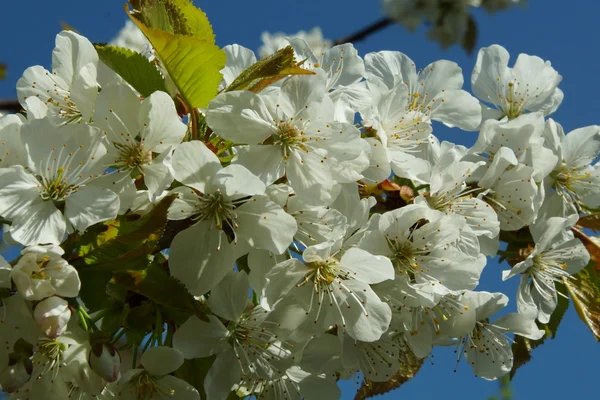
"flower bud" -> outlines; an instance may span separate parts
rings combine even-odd
[[[68,302],[60,297],[53,296],[43,300],[36,305],[34,312],[34,318],[46,336],[50,338],[58,337],[64,333],[71,316],[71,310],[69,309]]]
[[[30,359],[18,353],[11,353],[9,356],[9,361],[7,367],[0,372],[0,385],[4,391],[11,393],[17,390],[30,380],[33,369],[33,365]]]
[[[92,348],[89,353],[88,360],[89,364],[93,371],[101,377],[107,382],[114,382],[119,378],[120,372],[120,365],[121,361],[120,356],[114,346],[107,341],[101,339],[97,340],[91,339]]]

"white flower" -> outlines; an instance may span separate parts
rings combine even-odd
[[[462,156],[461,151],[454,146],[445,150],[431,171],[429,190],[418,196],[415,200],[415,204],[423,204],[449,215],[455,214],[464,217],[467,224],[478,237],[484,235],[490,238],[496,237],[500,230],[498,218],[493,208],[482,200],[476,197],[477,190],[468,186],[467,182],[471,183],[473,174],[482,163],[475,163],[461,160]],[[447,147],[445,142],[442,147]]]
[[[508,68],[509,54],[506,49],[498,45],[492,45],[479,51],[477,61],[472,73],[471,81],[473,93],[484,102],[490,104],[493,108],[483,105],[484,119],[499,119],[506,117],[513,119],[526,112],[540,111],[547,115],[551,114],[558,108],[564,96],[562,91],[557,87],[562,78],[551,66],[549,61],[544,62],[541,58],[524,54],[519,55],[513,68]]]
[[[533,167],[519,163],[513,151],[507,147],[500,147],[494,156],[478,183],[479,187],[486,189],[477,195],[495,209],[500,225],[500,229],[508,231],[518,230],[535,221],[540,206],[538,186],[535,181],[536,171]]]
[[[532,112],[507,121],[488,120],[483,123],[476,143],[469,151],[470,153],[487,154],[491,160],[501,147],[507,147],[514,152],[518,162],[534,168],[536,182],[541,182],[555,167],[558,161],[557,155],[551,149],[544,147],[546,126],[542,112]]]
[[[272,34],[268,32],[262,32],[261,39],[263,44],[259,49],[259,53],[260,57],[265,57],[272,54],[278,50],[287,47],[289,44],[287,37],[299,38],[307,42],[311,49],[317,54],[319,54],[324,51],[327,47],[331,45],[331,41],[324,39],[321,29],[319,27],[315,27],[308,31],[300,31],[294,34],[289,35],[279,32]]]
[[[31,360],[33,365],[32,377],[27,383],[9,396],[9,400],[20,400],[24,398],[34,400],[55,399],[68,399],[74,382],[85,384],[80,379],[81,374],[86,376],[86,380],[93,380],[96,387],[104,385],[98,377],[92,379],[91,371],[87,365],[87,353],[89,349],[89,343],[84,333],[73,319],[70,323],[66,333],[56,338],[41,338],[33,342],[34,350]],[[98,393],[102,392],[100,387]]]
[[[296,365],[286,369],[286,373],[280,378],[260,384],[254,391],[257,393],[259,398],[267,400],[280,400],[281,398],[299,400],[304,399],[327,400],[335,400],[340,398],[341,394],[339,386],[337,385],[335,375],[327,376],[324,374],[313,374],[306,372]],[[251,386],[244,382],[243,386]]]
[[[295,37],[288,39],[296,52],[298,60],[305,60],[302,65],[302,68],[312,70],[324,70],[327,75],[326,90],[334,102],[344,96],[344,100],[350,105],[351,110],[355,110],[367,106],[370,102],[368,92],[364,84],[358,84],[364,78],[365,72],[364,60],[359,56],[357,51],[351,43],[340,44],[330,48],[324,48],[319,52],[315,52],[306,41],[300,38]]]
[[[245,272],[235,272],[230,270],[227,276],[211,292],[209,303],[211,309],[216,315],[209,315],[210,323],[205,323],[193,315],[174,333],[173,344],[186,358],[206,357],[210,355],[218,354],[205,379],[205,386],[208,399],[221,399],[244,379],[246,385],[254,375],[257,382],[280,378],[293,361],[289,345],[280,341],[270,328],[275,324],[264,321],[268,316],[268,312],[260,307],[254,308],[250,313],[244,314],[248,301],[249,281]],[[217,316],[230,321],[226,328]]]
[[[77,122],[81,121],[88,122],[93,116],[96,99],[98,92],[97,73],[98,55],[92,44],[84,37],[72,31],[63,31],[56,36],[56,46],[53,52],[52,61],[52,73],[40,66],[34,66],[27,69],[17,83],[17,94],[22,107],[28,112],[28,105],[25,100],[29,97],[35,96],[48,105],[53,115],[58,117],[58,122],[63,123]]]
[[[557,294],[555,282],[561,282],[585,267],[590,260],[590,256],[584,245],[579,239],[575,239],[570,229],[577,221],[578,216],[574,215],[568,218],[552,217],[547,220],[540,220],[529,228],[536,245],[525,260],[513,266],[511,270],[503,271],[503,280],[522,273],[517,296],[517,303],[520,313],[533,309],[539,321],[546,324],[557,305]]]
[[[176,220],[190,218],[197,224],[177,234],[171,246],[169,267],[172,274],[187,285],[192,294],[202,295],[223,279],[237,257],[248,252],[250,248],[264,249],[280,255],[292,241],[297,228],[294,218],[286,213],[281,207],[264,196],[265,185],[245,168],[239,165],[229,165],[223,169],[217,156],[198,140],[180,145],[173,156],[173,163],[176,179],[186,185],[173,190],[180,195],[170,207],[168,218]]]
[[[186,133],[186,125],[181,122],[172,99],[165,92],[157,91],[140,102],[136,94],[126,85],[104,87],[98,98],[94,124],[104,130],[105,135],[110,144],[106,158],[106,165],[118,170],[103,179],[110,182],[105,185],[116,192],[124,193],[135,192],[135,188],[131,178],[143,177],[143,181],[147,188],[150,199],[155,200],[172,182],[171,153],[182,141]],[[121,213],[128,209],[133,201],[133,197],[122,195]]]
[[[328,241],[334,242],[343,238],[346,232],[347,226],[347,218],[337,210],[329,207],[319,206],[310,206],[301,201],[294,193],[290,186],[283,184],[269,186],[266,191],[270,198],[284,208],[288,214],[294,217],[298,226],[298,230],[294,236],[294,242],[306,247],[312,245]]]
[[[143,353],[140,363],[142,368],[135,368],[124,373],[119,382],[118,389],[115,398],[118,399],[131,400],[174,397],[183,400],[199,400],[200,396],[197,390],[185,381],[169,374],[176,370],[183,364],[184,360],[183,356],[180,352],[173,348],[162,346],[158,346],[149,349]]]
[[[418,73],[413,61],[401,52],[384,51],[376,53],[370,53],[365,56],[366,74],[369,83],[382,86],[389,91],[404,83],[408,90],[398,97],[406,96],[405,100],[397,105],[406,111],[404,115],[414,111],[412,119],[427,117],[432,120],[439,121],[449,126],[456,126],[464,130],[476,130],[481,121],[481,111],[477,100],[462,88],[464,80],[461,69],[456,63],[445,60],[437,61],[429,65]],[[408,122],[406,117],[403,121]]]
[[[500,293],[478,292],[471,292],[468,294],[470,301],[470,306],[475,309],[477,322],[473,331],[460,340],[458,352],[465,354],[465,358],[471,366],[476,376],[489,380],[494,380],[510,372],[513,364],[512,347],[505,335],[509,331],[533,340],[539,339],[544,335],[544,331],[539,329],[535,323],[535,317],[514,313],[508,314],[492,322],[488,322],[490,317],[507,305],[508,298]]]
[[[10,114],[0,117],[0,168],[5,168],[14,165],[26,165],[26,154],[24,146],[21,139],[20,130],[21,127],[24,122],[24,118],[18,114]]]
[[[352,124],[333,121],[333,104],[325,92],[326,77],[324,71],[312,76],[294,76],[287,79],[279,91],[272,95],[259,95],[245,91],[238,91],[221,94],[210,103],[207,118],[208,123],[217,135],[237,143],[246,143],[250,146],[239,147],[233,162],[243,165],[268,185],[285,175],[296,194],[307,204],[320,205],[331,203],[334,182],[352,182],[360,179],[362,171],[368,167],[368,144],[360,138],[360,132]]]
[[[594,208],[600,206],[600,164],[595,163],[600,151],[600,126],[595,125],[576,129],[565,135],[562,126],[550,119],[547,123],[545,134],[546,144],[558,157],[558,161],[550,174],[544,182],[550,193],[546,198],[540,214],[547,218],[555,216],[566,217],[572,214],[577,213],[586,208]]]
[[[68,323],[71,317],[71,311],[67,301],[57,296],[51,296],[36,304],[34,311],[34,318],[46,336],[50,338],[54,338],[62,335],[66,331]]]
[[[359,246],[371,253],[388,257],[394,265],[397,280],[403,285],[408,282],[424,299],[428,299],[430,306],[435,305],[441,296],[456,290],[473,289],[478,283],[483,266],[477,259],[459,249],[456,244],[461,235],[465,234],[466,223],[464,219],[456,215],[445,215],[421,205],[411,205],[382,214],[377,224],[369,229]]]
[[[119,200],[114,192],[94,185],[94,179],[103,172],[104,168],[102,159],[106,153],[101,133],[91,126],[82,124],[55,127],[48,119],[32,120],[22,127],[22,135],[28,154],[28,170],[19,165],[0,169],[0,215],[12,221],[10,232],[13,239],[24,245],[33,245],[43,243],[59,244],[67,232],[76,231],[82,232],[89,226],[115,217],[119,207]]]
[[[423,156],[426,150],[431,144],[432,129],[430,117],[417,111],[408,110],[409,95],[408,86],[403,83],[399,84],[391,89],[376,85],[370,85],[373,102],[371,107],[361,111],[362,123],[368,133],[376,135],[368,142],[374,147],[371,153],[378,154],[375,149],[378,145],[381,149],[380,166],[377,162],[374,170],[365,172],[366,176],[378,181],[386,180],[393,170],[395,175],[423,182],[430,171],[430,164]],[[369,176],[366,172],[370,172],[376,176]]]
[[[302,255],[303,260],[293,259],[279,263],[266,274],[268,283],[262,294],[273,311],[269,319],[280,324],[282,330],[294,338],[305,338],[312,333],[321,334],[333,325],[338,325],[340,329],[354,339],[369,342],[377,341],[387,329],[391,319],[391,311],[388,305],[382,302],[369,285],[393,278],[393,268],[390,260],[384,257],[372,255],[365,251],[357,248],[348,249],[339,260],[335,256],[340,250],[340,243],[325,242],[305,249]]]
[[[12,270],[10,274],[11,278],[14,282],[19,294],[28,300],[41,300],[47,297],[55,295],[65,297],[77,297],[81,285],[77,271],[62,258],[64,251],[59,246],[53,245],[47,246],[33,246],[27,247],[21,251],[22,256]]]

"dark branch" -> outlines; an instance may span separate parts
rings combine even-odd
[[[360,41],[365,39],[372,34],[377,32],[381,30],[394,23],[392,19],[385,17],[367,26],[359,31],[344,38],[335,41],[334,44],[336,45],[346,43],[351,43]]]
[[[12,113],[16,113],[21,112],[22,108],[20,104],[17,100],[0,100],[0,112],[2,111],[6,111]]]

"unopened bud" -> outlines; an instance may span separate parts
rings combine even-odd
[[[9,356],[8,366],[0,372],[0,385],[4,391],[11,393],[17,390],[27,383],[31,377],[33,369],[33,365],[30,359],[17,353],[11,353]]]
[[[71,310],[69,309],[68,302],[60,297],[53,296],[43,300],[36,305],[34,312],[34,318],[46,336],[50,338],[56,338],[64,333],[71,316]]]
[[[107,382],[113,382],[119,379],[121,358],[119,354],[113,345],[102,339],[94,339],[90,339],[92,347],[89,353],[88,362],[93,371],[101,377]]]

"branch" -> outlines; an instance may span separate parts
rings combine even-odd
[[[0,100],[0,111],[6,111],[12,113],[17,113],[23,110],[20,104],[17,100]]]
[[[351,43],[363,40],[372,34],[377,32],[381,30],[394,23],[394,21],[387,17],[383,18],[348,36],[344,38],[335,41],[333,45],[337,45],[345,43]]]

